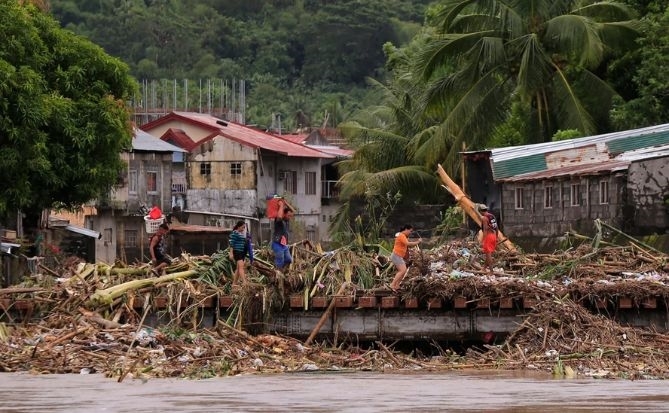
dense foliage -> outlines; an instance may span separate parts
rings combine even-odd
[[[3,181],[0,191],[0,216],[20,210],[27,213],[36,212],[55,205],[74,206],[90,200],[109,190],[116,181],[122,165],[118,154],[130,145],[131,132],[125,100],[133,92],[134,84],[125,65],[88,40],[62,29],[51,17],[31,6],[22,6],[14,0],[0,0],[0,80],[0,165]]]
[[[427,0],[296,0],[266,1],[206,0],[193,3],[177,0],[120,0],[103,2],[97,1],[51,0],[51,11],[63,26],[87,37],[111,54],[125,60],[137,79],[245,79],[247,83],[247,122],[267,127],[272,121],[272,113],[281,114],[284,128],[292,129],[307,119],[310,124],[319,125],[327,118],[329,124],[334,125],[365,104],[366,77],[382,77],[385,58],[382,47],[385,42],[404,43],[419,29]],[[299,112],[302,121],[295,120]]]
[[[355,217],[345,216],[349,201],[399,191],[412,201],[425,202],[435,198],[434,166],[440,162],[454,178],[460,174],[460,151],[563,139],[667,122],[667,100],[669,83],[663,63],[669,58],[666,1],[597,2],[585,0],[519,2],[462,0],[441,0],[428,9],[425,26],[409,45],[386,45],[388,81],[377,85],[382,94],[377,105],[366,107],[340,126],[358,150],[352,160],[342,163],[342,194],[346,203],[332,229],[344,233],[346,223]],[[632,11],[641,10],[641,17]]]
[[[452,175],[458,175],[458,151],[567,138],[666,122],[669,117],[669,76],[664,69],[669,59],[669,19],[666,0],[562,0],[522,2],[487,0],[204,0],[193,4],[179,0],[131,0],[98,1],[51,0],[51,11],[63,26],[85,36],[128,64],[137,79],[246,79],[246,122],[267,127],[280,113],[284,130],[301,126],[338,125],[357,151],[353,159],[341,164],[343,200],[380,199],[394,193],[415,202],[434,202],[444,198],[433,173],[435,164],[441,162]],[[352,222],[343,209],[338,223]]]

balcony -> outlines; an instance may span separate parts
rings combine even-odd
[[[327,180],[322,182],[322,186],[321,199],[337,199],[339,196],[339,190],[336,185],[338,181],[334,180]]]
[[[176,193],[181,194],[185,194],[186,192],[186,184],[180,183],[172,183],[172,193],[174,194]]]

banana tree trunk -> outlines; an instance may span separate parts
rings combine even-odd
[[[453,195],[458,204],[474,221],[481,228],[481,215],[477,209],[475,204],[448,175],[442,167],[441,165],[437,165],[437,171],[445,187],[450,194]],[[499,230],[498,235],[502,246],[509,251],[516,252],[516,246]]]
[[[195,277],[199,273],[194,270],[185,271],[166,275],[158,277],[143,279],[132,280],[118,285],[113,286],[103,290],[98,290],[90,296],[86,304],[89,309],[111,304],[113,300],[123,295],[128,291],[133,290],[138,290],[146,287],[155,286],[163,283]]]

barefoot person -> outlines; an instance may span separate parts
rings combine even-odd
[[[238,221],[233,228],[233,230],[230,235],[229,241],[230,247],[230,258],[236,263],[236,268],[233,277],[233,285],[238,285],[241,281],[244,285],[247,281],[245,273],[245,258],[248,252],[247,246],[246,225],[244,221]]]
[[[159,227],[155,234],[151,237],[149,249],[153,267],[151,271],[155,276],[160,276],[165,268],[172,262],[166,254],[165,237],[169,231],[169,225],[166,223],[162,223]]]
[[[397,272],[393,280],[390,285],[391,290],[394,292],[398,291],[402,280],[406,274],[408,269],[405,260],[408,255],[408,247],[418,245],[421,241],[420,237],[417,241],[409,241],[408,237],[413,230],[413,225],[404,225],[396,236],[394,246],[390,258],[397,270]]]
[[[478,208],[481,218],[482,240],[481,239],[483,253],[485,254],[485,260],[484,271],[487,267],[490,275],[493,275],[493,262],[492,255],[496,248],[497,242],[497,233],[498,227],[496,219],[494,215],[488,211],[488,207],[484,204],[479,204]]]

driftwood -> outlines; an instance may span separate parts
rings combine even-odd
[[[342,294],[349,284],[345,282],[340,287],[334,297],[330,297],[330,302],[327,308],[312,331],[309,336],[305,342],[305,345],[310,345],[315,337],[319,332],[329,316],[330,316],[335,305],[335,297]]]

